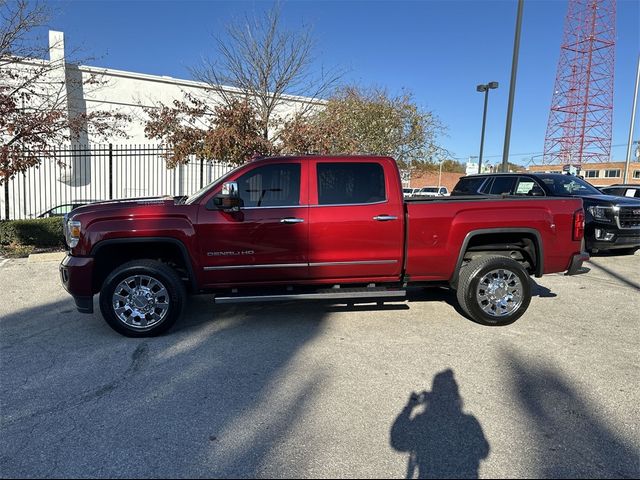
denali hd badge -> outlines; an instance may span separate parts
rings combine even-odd
[[[223,251],[211,252],[207,252],[207,256],[232,256],[247,255],[251,255],[255,254],[255,250],[246,250],[242,251]]]

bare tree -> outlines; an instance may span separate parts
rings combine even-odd
[[[217,56],[215,60],[205,59],[200,67],[191,70],[194,77],[208,84],[213,92],[219,95],[225,104],[230,105],[240,97],[248,101],[256,112],[263,138],[272,142],[276,140],[278,130],[284,120],[278,116],[278,107],[295,100],[289,96],[297,97],[302,96],[307,99],[296,99],[298,114],[303,115],[324,103],[321,99],[335,87],[341,76],[337,70],[313,72],[316,59],[314,55],[315,45],[310,29],[304,27],[299,32],[282,29],[280,22],[281,7],[278,2],[262,16],[245,16],[243,20],[230,23],[226,27],[226,37],[218,36],[214,37]]]
[[[94,110],[90,112],[73,106],[88,93],[106,85],[100,74],[81,72],[76,65],[65,64],[64,56],[50,58],[59,45],[43,45],[35,36],[35,30],[46,25],[51,12],[44,3],[21,0],[0,0],[0,184],[16,174],[39,163],[46,154],[48,148],[66,141],[76,140],[81,133],[90,133],[100,136],[115,134],[125,135],[121,125],[128,120],[128,116],[116,111]]]

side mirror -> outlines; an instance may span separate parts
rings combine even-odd
[[[214,205],[219,209],[229,213],[235,212],[239,212],[242,205],[242,200],[239,195],[239,191],[237,182],[225,182],[222,187],[221,193],[214,197]]]

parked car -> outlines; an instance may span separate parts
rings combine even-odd
[[[418,196],[435,196],[433,197],[440,196],[449,196],[449,193],[446,187],[431,186],[427,186],[420,189],[415,195]]]
[[[403,196],[406,198],[412,198],[416,196],[416,195],[420,190],[420,188],[411,188],[407,187],[409,188],[403,188]]]
[[[403,195],[405,198],[409,198],[412,197],[415,189],[411,188],[403,188]]]
[[[599,188],[604,194],[619,196],[635,198],[640,198],[640,184],[615,184],[615,185],[600,187]]]
[[[477,201],[446,196],[439,201],[403,201],[399,169],[394,158],[370,156],[344,157],[309,156],[262,159],[243,165],[179,204],[172,197],[99,203],[78,208],[66,216],[65,237],[70,251],[60,266],[61,279],[81,312],[92,313],[94,294],[100,293],[100,309],[109,326],[124,335],[137,337],[161,334],[177,321],[187,300],[187,292],[215,292],[215,303],[314,300],[376,302],[405,298],[407,285],[436,286],[449,285],[456,293],[462,309],[477,322],[494,325],[510,324],[527,311],[531,297],[530,276],[557,272],[584,273],[582,264],[589,256],[581,250],[584,218],[581,199],[497,199]],[[500,214],[509,206],[508,219]]]
[[[62,217],[67,214],[71,212],[77,208],[91,203],[99,202],[102,200],[74,200],[74,201],[55,206],[37,215],[37,218]]]
[[[632,254],[640,248],[640,199],[608,195],[599,190],[584,180],[576,176],[556,173],[541,174],[523,173],[497,173],[462,177],[452,191],[452,196],[480,195],[485,196],[534,196],[539,197],[550,196],[582,198],[586,214],[585,235],[586,249],[594,254],[600,250],[613,250],[621,254]]]

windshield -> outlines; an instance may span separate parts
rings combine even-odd
[[[421,190],[422,192],[433,193],[437,193],[438,191],[437,187],[426,187]]]
[[[573,175],[539,175],[538,177],[546,186],[550,190],[552,195],[557,196],[570,196],[593,195],[602,195],[603,193],[585,181]]]
[[[187,198],[184,203],[187,204],[191,204],[196,203],[215,185],[225,181],[228,177],[235,173],[235,172],[244,165],[240,165],[225,174],[221,177],[208,184]]]

